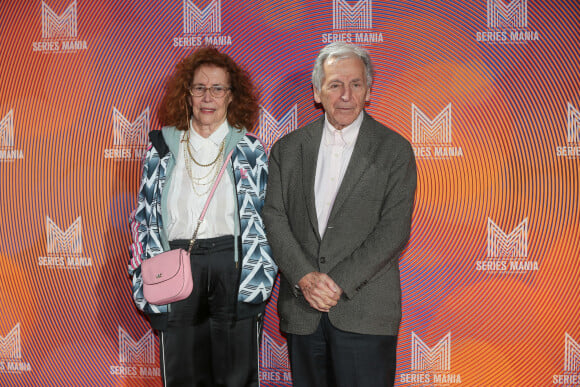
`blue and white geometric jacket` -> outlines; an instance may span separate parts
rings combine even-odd
[[[278,269],[271,256],[271,250],[266,238],[263,221],[260,215],[264,203],[268,172],[267,157],[263,146],[259,139],[249,133],[229,127],[229,133],[226,137],[225,153],[233,152],[226,170],[233,183],[237,200],[236,206],[238,215],[235,220],[235,235],[241,237],[241,253],[236,243],[235,259],[242,258],[240,281],[237,301],[252,304],[264,303],[270,296]],[[167,215],[167,197],[165,188],[171,184],[171,173],[175,165],[182,133],[173,127],[165,127],[160,131],[150,131],[150,141],[144,161],[137,207],[132,213],[130,219],[131,234],[133,241],[130,247],[131,258],[127,269],[132,278],[132,289],[134,301],[139,309],[148,314],[167,313],[169,305],[150,305],[143,296],[141,269],[141,262],[170,249],[163,220]]]

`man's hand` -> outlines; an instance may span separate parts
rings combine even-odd
[[[326,274],[318,272],[311,272],[303,277],[298,283],[298,285],[310,306],[319,311],[324,312],[328,312],[330,308],[336,305],[342,293],[342,289]]]

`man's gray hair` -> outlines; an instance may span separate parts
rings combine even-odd
[[[320,50],[315,62],[312,73],[312,84],[316,90],[320,90],[324,76],[324,71],[323,66],[328,59],[344,59],[352,57],[358,57],[364,62],[366,76],[367,86],[371,87],[374,75],[374,70],[369,53],[364,49],[358,46],[340,41],[329,44]]]

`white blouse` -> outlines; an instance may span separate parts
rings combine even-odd
[[[168,209],[169,219],[164,219],[164,224],[167,230],[169,240],[184,239],[191,239],[214,182],[214,178],[219,172],[224,162],[228,162],[224,148],[222,158],[210,167],[203,167],[196,164],[191,158],[184,141],[187,136],[184,131],[180,145],[177,160],[168,194]],[[234,234],[235,190],[231,179],[226,170],[214,194],[197,235],[197,239],[202,239]],[[218,129],[207,138],[202,137],[194,130],[190,123],[189,133],[190,153],[199,164],[209,164],[218,157],[219,150],[229,131],[226,120]],[[203,178],[194,187],[188,172],[186,161],[189,165],[189,170],[195,179]]]

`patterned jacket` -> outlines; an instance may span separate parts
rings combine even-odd
[[[241,252],[236,244],[235,260],[242,256],[241,273],[237,301],[252,304],[264,303],[270,296],[277,272],[277,267],[271,256],[271,250],[266,238],[261,212],[264,201],[267,182],[267,158],[262,144],[259,139],[248,133],[238,131],[230,126],[230,131],[226,138],[226,154],[233,150],[226,172],[234,183],[237,199],[236,205],[238,216],[235,220],[236,236],[241,236]],[[166,127],[159,131],[152,131],[149,135],[150,141],[144,161],[137,207],[132,213],[130,219],[131,234],[133,241],[130,247],[131,257],[128,268],[132,281],[133,298],[138,308],[148,314],[158,314],[168,312],[169,305],[153,305],[148,303],[143,296],[143,286],[141,272],[141,262],[169,249],[169,244],[163,224],[163,219],[166,214],[167,197],[164,193],[166,188],[171,184],[171,174],[176,162],[175,157],[178,153],[181,132],[172,127]]]

